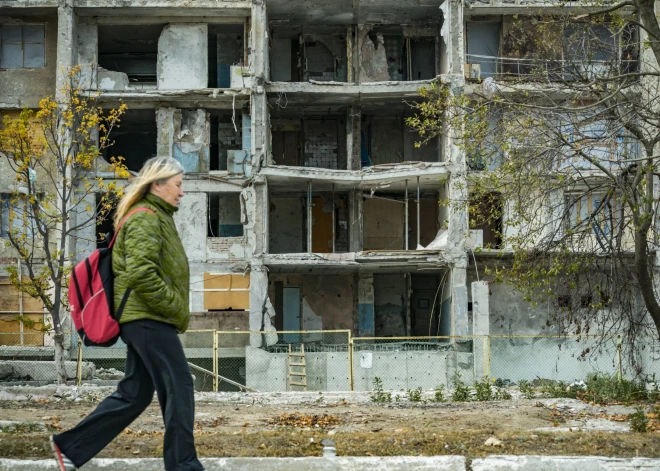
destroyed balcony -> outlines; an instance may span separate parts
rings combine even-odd
[[[354,83],[423,81],[433,79],[440,73],[440,29],[439,24],[405,26],[397,25],[352,25],[340,26],[320,25],[310,28],[306,25],[287,25],[273,24],[270,57],[271,80],[278,82]]]
[[[449,174],[447,164],[440,162],[402,162],[404,163],[376,165],[355,171],[324,169],[304,167],[278,166],[263,167],[259,174],[265,177],[268,181],[270,188],[275,190],[284,189],[289,191],[306,190],[309,184],[321,191],[330,191],[334,185],[336,191],[362,190],[366,191],[377,190],[394,190],[403,191],[407,184],[411,192],[415,189],[418,181],[422,190],[429,189],[437,189],[441,184],[441,180],[446,179]]]
[[[116,19],[117,24],[93,23],[82,24],[78,31],[78,40],[87,46],[81,52],[81,62],[88,69],[92,86],[107,92],[133,92],[121,93],[121,97],[134,98],[133,93],[151,91],[147,96],[167,99],[173,92],[194,91],[191,99],[218,98],[227,106],[237,94],[246,94],[252,86],[252,72],[247,66],[248,56],[245,19],[239,24],[187,23],[151,23],[145,18],[145,24],[123,23]],[[222,100],[224,94],[230,95],[228,100]],[[153,93],[154,89],[164,94]],[[136,98],[142,98],[139,93]]]

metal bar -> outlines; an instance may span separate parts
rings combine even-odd
[[[416,248],[420,246],[420,239],[421,241],[420,234],[420,202],[421,204],[420,195],[420,178],[418,175],[417,180],[417,244]]]
[[[335,205],[335,199],[334,182],[332,185],[332,253],[336,253],[336,231],[335,226],[336,222]]]
[[[217,333],[214,329],[213,334],[213,391],[218,393],[218,377],[219,373],[218,356],[218,338]]]
[[[229,379],[222,376],[218,375],[218,378],[223,381],[247,391],[254,392],[258,392],[258,391],[241,384]],[[192,363],[188,362],[190,368],[210,375],[214,375],[212,371],[207,370]]]
[[[19,293],[19,317],[22,319],[19,323],[20,339],[20,345],[24,345],[24,326],[22,318],[24,314],[23,309],[23,291],[18,289]],[[17,257],[17,268],[18,278],[22,283],[22,270],[20,258]]]
[[[405,183],[405,206],[404,213],[405,211],[404,220],[405,227],[404,231],[404,235],[405,243],[404,250],[409,250],[408,231],[409,233],[409,220],[408,222],[409,214],[408,191],[408,181],[406,178]]]
[[[312,254],[312,182],[308,181],[307,207],[307,252]]]
[[[349,356],[349,381],[350,391],[354,391],[354,376],[353,367],[354,369],[353,360],[353,346],[354,348],[353,342],[353,338],[352,338],[349,333],[349,350],[348,348]]]
[[[77,363],[77,386],[81,386],[82,382],[82,361],[83,357],[82,350],[82,339],[78,338],[78,342]]]
[[[278,330],[277,333],[280,334],[315,334],[338,333],[343,333],[350,334],[350,330],[342,329],[344,330]],[[264,331],[218,331],[218,333],[225,334],[264,334]]]

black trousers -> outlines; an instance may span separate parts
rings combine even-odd
[[[127,346],[125,374],[114,393],[102,401],[96,409],[74,428],[54,437],[55,442],[63,453],[78,467],[89,461],[140,415],[152,401],[156,390],[165,425],[163,450],[166,471],[202,471],[203,467],[196,456],[193,433],[194,417],[194,388],[191,373],[175,328],[169,324],[148,320],[139,320],[121,325],[121,337]]]

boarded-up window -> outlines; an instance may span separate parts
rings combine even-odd
[[[43,311],[43,303],[40,301],[25,294],[22,295],[22,308],[23,316],[29,323],[34,322],[33,329],[27,325],[23,325],[23,331],[21,335],[21,322],[17,319],[21,312],[21,295],[15,287],[6,279],[0,281],[0,345],[23,345],[44,346],[44,333],[39,330],[43,325],[44,314],[37,313]]]
[[[249,297],[250,279],[249,274],[245,276],[234,274],[204,273],[204,310],[249,310]]]

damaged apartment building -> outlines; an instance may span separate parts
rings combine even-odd
[[[440,77],[457,88],[465,86],[465,73],[493,74],[486,56],[498,56],[502,20],[526,8],[510,2],[465,4],[454,0],[335,0],[172,0],[167,2],[127,0],[0,0],[0,112],[12,114],[23,108],[37,108],[40,97],[54,94],[62,80],[60,68],[80,65],[89,88],[99,92],[99,105],[108,109],[124,103],[129,107],[113,137],[115,143],[96,164],[97,177],[110,178],[108,160],[122,155],[131,171],[138,171],[147,157],[169,154],[185,166],[184,196],[176,220],[191,266],[191,328],[254,332],[247,337],[221,337],[220,355],[231,359],[221,374],[259,390],[286,389],[288,377],[277,346],[297,337],[276,334],[280,331],[350,331],[354,337],[387,338],[486,335],[490,332],[538,333],[546,321],[509,290],[478,281],[469,261],[470,250],[485,244],[497,248],[496,227],[469,228],[468,211],[443,204],[444,200],[466,200],[466,157],[449,135],[417,148],[418,137],[404,123],[412,113],[409,103],[419,99],[418,89]],[[425,378],[415,383],[395,382],[396,387],[434,387],[461,371],[469,378],[482,374],[483,350],[477,343],[444,338],[421,350],[436,355],[398,360],[417,363]],[[30,308],[29,315],[38,317],[41,306],[17,302],[21,296],[8,284],[6,266],[16,263],[16,255],[0,244],[0,312]],[[81,234],[72,244],[77,261],[103,243],[99,236],[111,229],[108,223]],[[374,376],[388,377],[387,368],[379,372],[357,359],[354,388],[369,389]],[[329,373],[321,389],[349,389],[345,379],[331,380]],[[3,189],[12,185],[5,171],[0,179]]]

